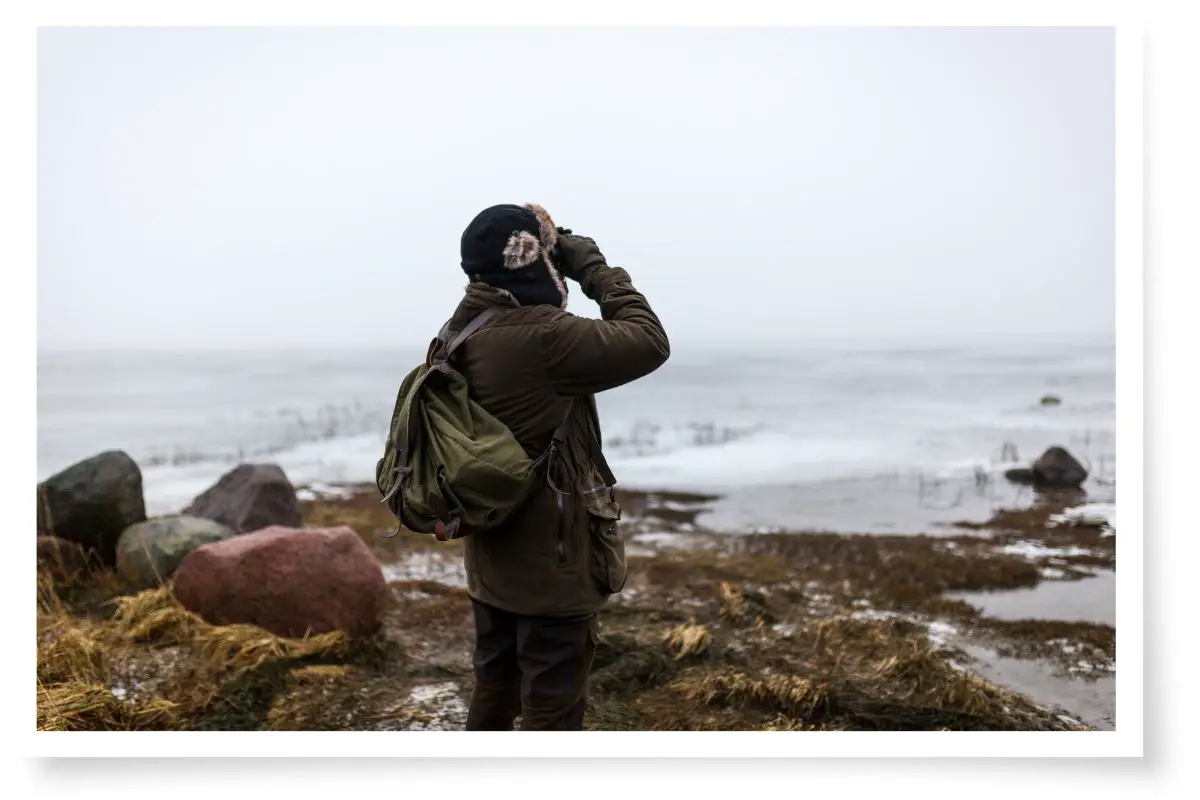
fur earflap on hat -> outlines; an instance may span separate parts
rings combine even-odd
[[[526,231],[517,231],[511,235],[503,251],[504,265],[507,269],[520,269],[533,263],[540,256],[541,250],[538,238]]]
[[[538,235],[542,246],[547,253],[552,252],[557,244],[557,229],[551,217],[545,208],[537,204],[528,203],[523,207],[534,215],[538,224]]]

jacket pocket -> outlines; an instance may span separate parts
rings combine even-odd
[[[624,544],[619,535],[618,522],[621,516],[621,510],[611,487],[600,485],[584,490],[583,499],[587,514],[590,539],[590,570],[600,592],[606,595],[613,594],[621,591],[627,579],[627,569]]]

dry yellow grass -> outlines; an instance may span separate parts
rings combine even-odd
[[[37,685],[37,728],[42,731],[163,729],[171,727],[175,704],[162,699],[136,705],[127,704],[116,698],[105,686],[73,680],[51,685]]]
[[[292,678],[299,684],[314,683],[322,683],[333,680],[338,680],[346,677],[346,666],[339,664],[316,664],[298,668],[291,671]]]
[[[756,678],[741,672],[732,670],[705,674],[697,678],[677,681],[669,687],[681,692],[688,699],[709,703],[716,701],[735,703],[750,701],[764,705],[789,715],[783,719],[809,719],[827,700],[824,690],[810,679],[792,675],[771,676],[764,678]]]
[[[283,638],[251,625],[213,626],[181,606],[168,587],[158,587],[112,601],[117,610],[111,619],[99,620],[69,614],[55,593],[39,587],[38,692],[38,730],[79,730],[169,728],[179,724],[177,712],[195,712],[218,696],[222,684],[271,662],[318,658],[339,659],[347,654],[348,638],[339,631],[298,639]],[[138,653],[155,653],[154,648],[179,645],[187,647],[190,682],[178,703],[160,698],[126,700],[115,696],[109,688],[112,681],[110,662],[118,654],[127,658]],[[305,676],[310,682],[318,676],[334,677],[340,667],[321,669],[315,664]]]
[[[197,631],[194,639],[199,654],[203,661],[213,668],[225,667],[237,671],[254,669],[270,661],[299,659],[317,657],[339,658],[345,655],[348,638],[341,632],[325,633],[302,639],[286,639],[275,636],[257,627],[248,625],[207,626]]]
[[[727,582],[723,581],[720,586],[721,616],[733,622],[742,622],[748,614],[748,603],[741,593]]]
[[[255,626],[242,624],[219,626],[211,625],[180,605],[169,588],[161,587],[117,600],[118,609],[115,619],[115,632],[121,637],[133,642],[165,642],[190,643],[208,666],[238,671],[252,669],[272,660],[287,660],[321,656],[341,656],[349,640],[343,632],[324,633],[298,639],[282,638]]]
[[[664,635],[662,641],[672,653],[676,661],[692,655],[697,655],[707,650],[711,642],[711,636],[709,630],[704,626],[690,623],[686,623],[668,630]]]
[[[39,682],[46,684],[69,682],[105,683],[110,675],[105,643],[96,637],[94,627],[86,624],[78,625],[64,624],[61,620],[42,632],[38,650],[37,675]]]
[[[168,641],[189,641],[202,627],[209,627],[198,617],[180,605],[169,588],[161,587],[144,591],[134,595],[116,599],[115,632],[125,639],[135,642]]]

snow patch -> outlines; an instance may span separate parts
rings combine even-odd
[[[692,535],[687,535],[683,533],[663,531],[636,532],[630,539],[630,543],[651,550],[648,554],[652,555],[655,550],[681,550],[710,549],[715,547],[715,542]]]
[[[467,584],[465,569],[460,555],[440,552],[439,551],[413,551],[398,561],[381,565],[386,582],[428,581],[456,588],[465,588]]]
[[[882,621],[897,619],[903,619],[911,621],[908,617],[897,612],[876,610],[874,609],[866,609],[852,612],[849,616],[850,619],[859,620]]]
[[[1116,524],[1116,505],[1112,503],[1090,503],[1068,509],[1062,513],[1051,517],[1049,521],[1052,526],[1070,524],[1102,527],[1104,536],[1110,536],[1115,534]]]
[[[945,646],[950,638],[959,633],[957,628],[945,622],[939,620],[935,620],[928,625],[927,635],[931,642],[939,646]]]
[[[318,482],[314,482],[296,491],[297,499],[301,501],[313,501],[321,499],[347,499],[353,496],[354,492],[350,488]]]
[[[460,729],[465,723],[467,712],[467,705],[462,699],[459,685],[451,681],[441,683],[420,685],[413,688],[406,699],[402,730],[419,731],[453,730]]]
[[[679,513],[698,513],[704,511],[706,506],[703,502],[694,503],[685,503],[672,500],[668,500],[657,504],[657,507],[666,510]]]
[[[1027,541],[1020,541],[999,548],[998,552],[1013,555],[1017,555],[1032,560],[1036,560],[1046,558],[1080,556],[1091,555],[1091,551],[1079,547],[1049,548],[1035,542]]]

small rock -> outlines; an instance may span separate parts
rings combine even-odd
[[[1068,452],[1063,447],[1055,446],[1044,452],[1030,468],[1016,468],[1005,471],[1005,477],[1011,482],[1024,485],[1030,485],[1042,490],[1078,490],[1089,475],[1087,470]]]
[[[186,556],[174,575],[174,593],[181,604],[215,625],[242,623],[256,625],[280,636],[295,637],[341,629],[353,637],[373,634],[378,628],[389,596],[380,564],[357,533],[348,527],[295,529],[273,526],[266,529],[201,546]]]
[[[1023,485],[1032,485],[1036,482],[1036,477],[1032,469],[1028,468],[1015,468],[1005,471],[1005,478],[1012,482]]]
[[[1036,484],[1045,488],[1056,489],[1071,489],[1080,487],[1088,476],[1088,472],[1071,454],[1061,447],[1056,446],[1048,449],[1033,465]]]
[[[1050,394],[1042,397],[1039,403],[1043,406],[1058,406],[1062,405],[1062,399],[1055,395]]]
[[[223,476],[217,483],[194,500],[183,514],[213,520],[231,528],[238,533],[258,530],[274,525],[299,528],[303,521],[295,489],[281,468],[272,464],[243,464]]]
[[[107,565],[115,564],[117,540],[126,528],[146,518],[140,469],[130,456],[121,451],[107,451],[80,462],[52,476],[38,485],[37,532],[39,536],[52,536],[79,544],[86,551],[94,551],[100,561]]]
[[[37,560],[38,570],[48,572],[54,580],[62,582],[68,581],[89,569],[90,564],[84,549],[74,542],[50,536],[37,536]]]
[[[148,520],[134,525],[124,531],[117,544],[117,568],[121,575],[132,583],[142,588],[148,588],[164,582],[171,577],[185,557],[199,546],[228,538],[236,534],[232,529],[212,520],[188,516],[176,516]]]

